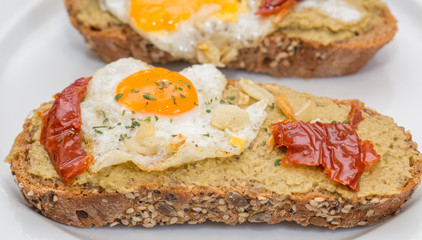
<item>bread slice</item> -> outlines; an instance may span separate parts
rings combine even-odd
[[[17,137],[6,161],[10,163],[12,175],[27,202],[43,215],[64,224],[80,227],[114,226],[120,224],[132,226],[139,225],[146,227],[185,223],[194,224],[208,221],[221,222],[232,225],[247,222],[265,222],[271,224],[287,221],[294,221],[304,226],[311,224],[333,228],[369,225],[397,213],[402,205],[409,199],[422,179],[422,157],[417,150],[417,144],[412,141],[410,133],[397,126],[391,118],[382,115],[368,108],[363,109],[364,120],[358,125],[357,132],[362,140],[372,140],[381,159],[370,168],[366,168],[360,179],[360,190],[356,192],[331,180],[317,167],[293,165],[289,166],[274,164],[286,154],[282,149],[269,150],[264,141],[268,139],[269,135],[265,126],[285,118],[281,110],[273,106],[267,106],[268,116],[256,139],[241,155],[223,159],[209,159],[166,170],[161,172],[145,172],[130,164],[122,164],[104,169],[97,173],[85,173],[78,177],[76,184],[70,185],[60,180],[54,170],[45,151],[39,142],[41,119],[39,111],[48,109],[52,103],[47,103],[34,111],[34,115],[26,120],[22,131]],[[313,118],[341,121],[345,119],[350,109],[351,102],[316,97],[306,93],[299,93],[284,87],[273,85],[263,86],[276,96],[281,93],[285,95],[295,112],[305,104],[311,102],[313,106]],[[238,81],[229,81],[223,97],[234,96],[238,99],[240,92]]]
[[[381,47],[392,40],[397,30],[396,22],[386,5],[381,11],[381,16],[377,21],[373,20],[369,25],[368,30],[353,37],[326,45],[322,42],[306,40],[296,37],[291,37],[279,31],[263,38],[258,45],[245,47],[239,50],[237,57],[226,64],[226,67],[234,69],[246,69],[247,71],[264,73],[279,77],[285,76],[307,78],[341,76],[355,73],[365,65]],[[120,58],[129,57],[137,58],[149,63],[159,63],[163,64],[180,60],[161,50],[132,30],[128,25],[121,22],[110,14],[101,11],[96,0],[64,0],[68,11],[70,20],[73,25],[83,36],[91,49],[107,62],[115,61]],[[197,63],[198,59],[190,59],[189,63]]]

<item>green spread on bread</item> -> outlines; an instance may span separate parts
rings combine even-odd
[[[362,197],[374,195],[389,195],[399,193],[402,186],[403,177],[411,178],[411,156],[413,152],[407,150],[406,136],[391,118],[363,111],[364,120],[358,125],[357,132],[361,139],[372,141],[376,152],[383,158],[371,168],[366,168],[360,179],[360,188],[358,192],[354,192],[347,187],[330,180],[319,168],[308,166],[281,166],[275,167],[274,162],[283,157],[284,153],[281,149],[276,149],[270,152],[266,142],[271,134],[265,126],[275,122],[285,119],[285,115],[276,107],[269,105],[266,110],[268,115],[257,137],[250,146],[239,156],[235,156],[224,159],[209,159],[159,172],[144,172],[131,163],[125,163],[105,168],[97,173],[86,172],[76,177],[76,184],[102,187],[108,192],[117,191],[123,193],[131,192],[140,186],[163,187],[170,187],[180,185],[195,186],[211,188],[229,187],[234,183],[241,188],[251,188],[258,193],[265,190],[280,194],[305,193],[316,189],[323,191],[338,193],[348,198],[355,196]],[[276,96],[282,93],[287,97],[294,112],[300,111],[310,101],[313,107],[312,118],[330,122],[334,120],[340,122],[347,118],[350,108],[348,104],[342,104],[327,98],[318,98],[307,93],[298,93],[289,89],[273,85],[266,85],[266,89]],[[34,143],[31,145],[28,156],[29,160],[29,173],[48,179],[59,178],[50,162],[47,155],[39,141],[39,135],[41,124],[41,116],[36,114],[32,120],[30,129]],[[227,87],[223,94],[225,99],[234,96],[239,100],[241,93],[239,83]],[[43,109],[47,109],[50,105],[44,105]],[[386,170],[392,174],[385,174]]]

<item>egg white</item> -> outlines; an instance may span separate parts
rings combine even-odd
[[[158,171],[207,158],[226,157],[240,154],[254,139],[267,115],[265,111],[268,101],[262,100],[250,106],[246,110],[249,114],[250,124],[236,132],[231,132],[227,129],[221,130],[210,125],[213,110],[221,104],[222,93],[226,86],[227,81],[222,73],[211,64],[197,65],[184,69],[180,73],[189,79],[198,91],[198,107],[185,114],[173,118],[158,116],[157,122],[154,115],[148,116],[132,112],[114,100],[116,87],[123,79],[138,71],[151,68],[151,66],[141,61],[130,58],[119,60],[104,67],[94,74],[90,83],[84,100],[81,104],[82,120],[82,130],[92,146],[92,154],[95,160],[89,170],[96,172],[105,167],[129,161],[133,162],[140,168],[146,171]],[[134,120],[141,123],[149,117],[155,128],[155,137],[161,140],[159,151],[152,155],[143,155],[129,150],[124,144],[124,140],[132,138],[136,135],[136,128],[129,128]],[[187,138],[184,144],[174,151],[166,147],[179,133]],[[241,148],[231,145],[230,140],[235,137],[245,140],[246,144]]]
[[[236,49],[258,42],[260,38],[267,35],[276,29],[272,16],[268,17],[262,17],[255,14],[261,1],[257,0],[247,0],[248,10],[247,12],[239,14],[236,22],[229,22],[210,16],[203,22],[199,28],[195,23],[197,19],[209,14],[209,10],[213,7],[208,5],[201,8],[199,12],[194,15],[188,20],[182,23],[177,31],[173,32],[146,32],[138,28],[131,20],[129,16],[130,0],[100,0],[102,8],[110,12],[123,22],[130,24],[133,29],[160,49],[169,53],[178,58],[189,60],[198,56],[197,44],[206,40],[210,40],[214,35],[218,38],[224,38],[228,39],[231,48]]]

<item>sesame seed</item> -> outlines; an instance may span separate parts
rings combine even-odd
[[[109,201],[106,199],[102,199],[103,204],[104,203],[108,203]]]
[[[341,211],[342,213],[346,213],[346,214],[350,212],[344,208],[342,208]]]
[[[151,217],[152,218],[153,218],[157,217],[158,213],[156,212],[152,212]]]
[[[225,203],[224,199],[220,199],[219,202],[220,205],[224,205]]]
[[[134,212],[134,209],[132,208],[130,208],[125,211],[127,212],[125,213],[130,214]]]
[[[139,206],[138,209],[142,211],[142,210],[146,210],[146,207],[144,206]]]
[[[151,212],[155,212],[155,207],[153,205],[149,205],[148,208],[149,211]]]
[[[132,220],[136,222],[140,222],[142,219],[139,217],[132,217]]]
[[[228,220],[229,219],[229,215],[224,215],[223,218],[223,220]]]
[[[340,223],[336,221],[332,221],[331,224],[335,225],[339,225]]]
[[[192,210],[196,212],[201,212],[202,210],[202,208],[196,207],[192,208]]]
[[[130,199],[135,199],[135,198],[134,194],[130,193],[126,193],[125,196],[126,197]]]
[[[368,217],[372,216],[375,212],[375,211],[371,209],[367,211],[366,216]]]
[[[316,202],[323,202],[325,199],[321,197],[318,197],[314,199]]]
[[[180,211],[177,211],[177,215],[181,217],[185,216],[184,215],[184,212],[182,210],[178,210]]]
[[[221,211],[226,211],[227,209],[228,208],[224,205],[220,206],[218,206],[218,209]]]
[[[129,225],[129,221],[127,220],[121,220],[121,223],[124,225]]]
[[[362,221],[357,223],[359,224],[357,225],[363,226],[361,225],[366,225],[367,223],[367,221]]]
[[[308,209],[309,211],[313,211],[314,210],[312,206],[310,204],[306,204],[305,206],[307,210]]]
[[[116,221],[111,223],[110,223],[109,227],[113,227],[119,224],[120,223]]]
[[[58,201],[58,197],[57,196],[53,196],[53,202],[57,202]]]
[[[381,201],[377,198],[374,198],[369,202],[374,203],[378,203]]]
[[[171,217],[170,224],[174,224],[178,221],[177,217],[173,217],[172,219]]]
[[[247,218],[249,215],[249,213],[242,213],[238,214],[240,216],[238,217],[242,217]]]
[[[151,228],[155,226],[154,225],[150,223],[146,223],[148,224],[143,224],[143,226],[147,228]]]
[[[33,196],[34,194],[34,193],[31,189],[27,194],[27,196]]]
[[[311,206],[316,207],[318,206],[318,202],[314,200],[310,200],[310,202],[309,202]]]

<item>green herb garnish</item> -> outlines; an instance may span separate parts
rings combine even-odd
[[[274,163],[275,167],[278,167],[280,165],[281,159],[277,159]]]
[[[119,94],[115,96],[115,101],[119,101],[120,98],[123,97],[123,94]]]
[[[148,100],[156,100],[156,98],[152,96],[149,95],[149,93],[147,93],[143,95],[144,98]]]

